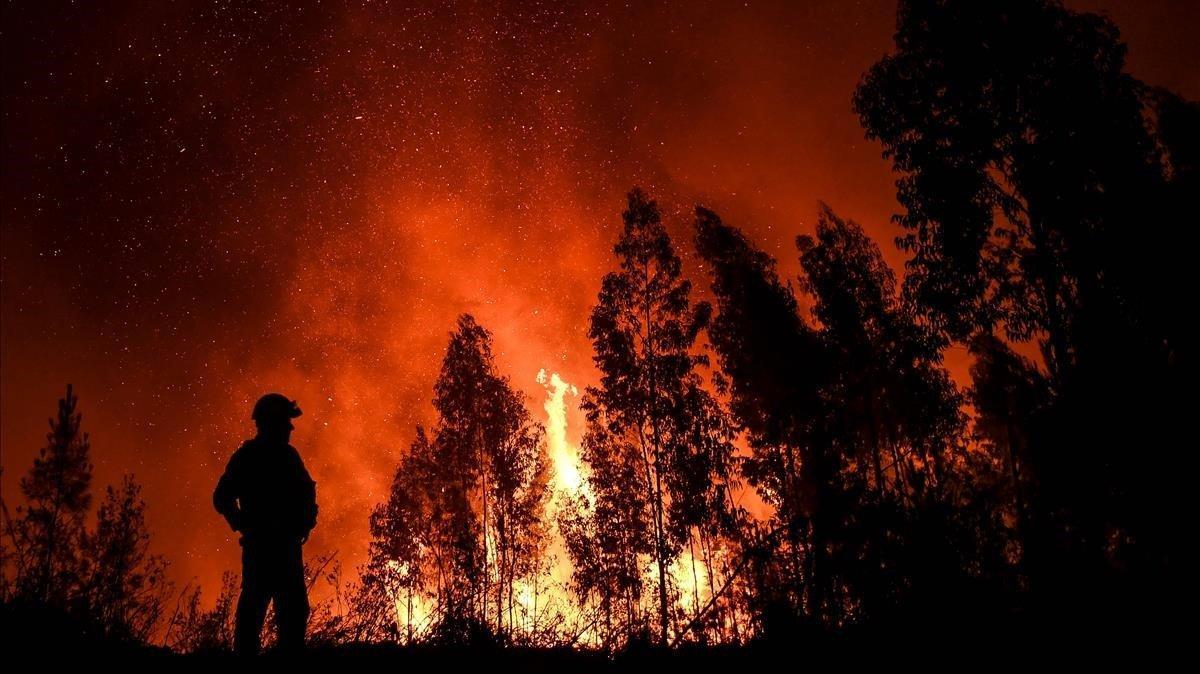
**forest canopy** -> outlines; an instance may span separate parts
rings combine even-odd
[[[984,1],[902,0],[892,50],[864,72],[851,101],[866,138],[879,145],[895,176],[897,246],[907,262],[896,269],[863,225],[820,203],[812,231],[798,232],[785,267],[740,226],[700,203],[686,221],[670,221],[649,190],[631,188],[622,211],[596,217],[613,247],[585,328],[598,378],[579,398],[585,426],[568,474],[552,451],[556,432],[498,364],[496,330],[464,312],[451,329],[431,394],[435,421],[413,429],[388,489],[370,513],[367,561],[346,578],[333,555],[308,560],[308,581],[327,590],[308,624],[312,643],[561,647],[617,653],[628,649],[785,644],[798,635],[918,634],[928,631],[1155,628],[1189,567],[1183,517],[1188,471],[1184,376],[1193,360],[1193,328],[1181,306],[1200,177],[1200,105],[1131,76],[1118,29],[1110,20],[1047,0]],[[20,495],[4,493],[0,595],[7,640],[70,634],[95,644],[158,645],[183,653],[229,650],[237,579],[229,574],[214,600],[168,581],[168,559],[154,552],[140,484],[131,474],[101,491],[93,485],[93,461],[108,448],[91,446],[74,387],[67,385],[39,454],[20,480]],[[970,352],[969,382],[955,382],[944,361],[951,347]]]

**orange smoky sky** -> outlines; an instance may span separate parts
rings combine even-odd
[[[154,547],[169,557],[176,582],[198,581],[213,594],[223,571],[237,568],[237,541],[211,508],[211,490],[229,455],[253,431],[249,406],[260,393],[276,389],[298,399],[303,410],[294,439],[317,482],[321,517],[308,553],[336,552],[348,572],[366,558],[368,512],[381,500],[416,424],[432,421],[432,387],[455,315],[468,311],[494,333],[499,367],[530,397],[529,408],[540,418],[547,392],[536,376],[542,368],[581,388],[596,381],[585,327],[602,275],[611,268],[625,190],[639,184],[658,199],[697,287],[708,286],[691,253],[690,210],[696,202],[711,206],[778,258],[786,276],[797,273],[793,237],[812,228],[819,199],[868,228],[896,269],[893,179],[877,145],[864,139],[849,99],[862,71],[891,48],[894,1],[822,2],[657,3],[367,3],[306,8],[236,3],[6,3],[3,9],[2,425],[3,497],[10,506],[20,501],[18,482],[44,439],[45,421],[69,381],[75,385],[92,443],[97,489],[132,471],[144,485]],[[1197,99],[1197,2],[1095,1],[1069,5],[1109,13],[1125,33],[1134,74]],[[567,435],[577,442],[582,419],[570,406]],[[966,358],[952,349],[947,361],[961,378]]]

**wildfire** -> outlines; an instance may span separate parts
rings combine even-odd
[[[415,593],[411,589],[403,592],[389,592],[397,627],[401,626],[401,638],[406,642],[412,642],[416,636],[424,632],[435,615],[436,609],[436,601],[419,593]],[[393,561],[387,564],[396,575],[405,575],[407,568],[401,563]]]
[[[567,439],[566,395],[578,396],[578,389],[562,379],[558,373],[551,373],[548,377],[545,369],[540,369],[537,375],[537,382],[547,389],[548,396],[544,404],[544,409],[547,415],[546,432],[549,454],[554,466],[553,479],[557,488],[575,494],[585,485],[580,467],[578,450]]]
[[[518,638],[568,638],[578,645],[601,646],[603,638],[586,609],[581,607],[571,588],[573,568],[562,531],[558,528],[559,516],[576,496],[591,497],[587,472],[581,461],[579,447],[568,439],[568,404],[577,404],[578,389],[556,373],[540,369],[535,379],[547,392],[542,406],[545,413],[545,450],[551,462],[550,488],[553,493],[546,503],[543,519],[550,526],[543,571],[515,581],[511,605],[506,614],[508,626]],[[666,570],[674,609],[679,616],[697,616],[712,598],[719,580],[711,576],[714,562],[720,551],[712,549],[702,539],[688,544]],[[399,638],[407,643],[426,637],[440,615],[441,608],[437,596],[424,589],[397,586],[389,589],[389,598]],[[500,564],[490,535],[485,541],[489,583],[499,581],[493,574]],[[641,570],[646,587],[654,587],[659,578],[652,562],[645,560]],[[391,561],[388,568],[397,577],[408,576],[407,567],[399,561]],[[652,593],[647,593],[637,611],[647,614],[653,614]]]
[[[554,495],[549,502],[547,521],[553,523],[555,533],[550,548],[552,563],[548,605],[567,611],[573,606],[568,589],[572,568],[561,533],[557,531],[557,517],[563,498],[576,495],[587,487],[580,463],[578,448],[569,442],[567,435],[567,396],[578,397],[578,389],[561,378],[558,373],[549,373],[543,368],[537,373],[536,381],[546,389],[547,396],[543,405],[546,415],[546,431],[547,447],[553,468],[551,483]]]
[[[568,397],[578,397],[578,388],[563,379],[558,373],[548,372],[543,368],[537,374],[536,381],[546,389],[547,395],[544,404],[547,448],[553,467],[551,483],[557,497],[550,499],[548,521],[554,522],[561,503],[560,496],[590,495],[587,478],[581,463],[578,447],[570,442],[567,435],[567,413]],[[712,598],[712,581],[705,566],[690,550],[684,550],[667,571],[677,592],[674,603],[684,614],[693,615]],[[552,582],[543,599],[547,611],[560,610],[576,615],[567,616],[573,623],[581,618],[568,592],[572,567],[563,545],[561,533],[556,532],[551,547],[553,562]],[[519,604],[532,614],[537,613],[530,586],[522,585]],[[590,643],[595,636],[594,630],[586,629],[579,634],[579,643]],[[648,585],[657,582],[652,566],[648,565],[642,570]]]

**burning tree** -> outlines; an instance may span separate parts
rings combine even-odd
[[[371,515],[372,545],[365,586],[381,593],[376,598],[395,608],[398,631],[413,639],[415,618],[422,612],[438,635],[453,640],[468,638],[482,629],[509,640],[517,632],[525,610],[518,600],[518,587],[543,569],[538,561],[546,545],[543,518],[547,493],[548,468],[541,425],[533,422],[522,395],[513,390],[507,378],[496,373],[489,332],[468,315],[462,315],[451,338],[435,390],[434,404],[439,418],[431,438],[421,429],[397,471],[388,500]]]
[[[690,305],[691,283],[681,277],[681,266],[654,202],[637,188],[629,193],[622,234],[614,249],[621,269],[605,276],[589,329],[601,375],[600,386],[588,388],[582,404],[588,423],[581,455],[591,472],[592,502],[583,522],[576,520],[577,541],[570,545],[577,568],[577,585],[596,589],[607,614],[616,600],[624,604],[628,631],[636,630],[643,586],[640,557],[647,553],[653,565],[657,641],[665,645],[669,639],[673,596],[671,565],[679,556],[683,545],[691,542],[694,527],[709,519],[708,508],[725,500],[712,497],[711,482],[721,485],[731,448],[728,438],[710,434],[717,442],[696,443],[693,431],[716,410],[699,392],[702,382],[697,370],[707,359],[693,353],[693,346],[710,313],[708,304]],[[579,556],[589,549],[594,553],[588,560]],[[696,484],[707,485],[698,494],[693,490]]]
[[[640,455],[636,444],[613,437],[605,420],[605,410],[589,411],[589,423],[582,442],[581,459],[588,468],[587,490],[570,499],[559,513],[559,527],[572,563],[573,589],[583,605],[595,600],[600,641],[607,646],[619,635],[630,635],[643,627],[642,604],[644,583],[641,559],[654,553],[648,513],[646,481],[640,467]]]
[[[414,440],[396,470],[387,501],[375,508],[370,519],[371,540],[369,561],[362,575],[362,594],[356,604],[356,617],[360,625],[360,639],[400,639],[411,642],[420,626],[414,625],[420,607],[429,591],[429,582],[440,582],[438,551],[442,548],[435,544],[434,501],[441,489],[441,483],[432,480],[434,470],[431,444],[424,428],[418,426]],[[440,597],[441,591],[433,591],[433,595]]]

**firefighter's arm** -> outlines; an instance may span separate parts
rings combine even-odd
[[[298,468],[298,476],[301,498],[301,509],[300,518],[302,533],[302,540],[306,541],[312,530],[316,525],[318,510],[315,489],[315,482],[311,477],[297,452],[296,457]]]
[[[224,517],[234,531],[240,531],[242,523],[242,513],[238,501],[240,490],[238,475],[238,456],[236,452],[229,462],[217,485],[213,495],[213,504],[218,513]]]

